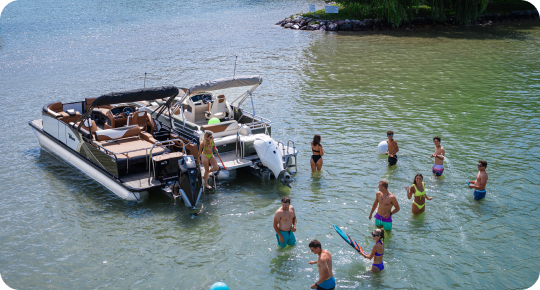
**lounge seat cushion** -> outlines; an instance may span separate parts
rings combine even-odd
[[[134,126],[129,126],[109,129],[97,131],[95,133],[97,142],[98,141],[105,141],[109,140],[125,138],[134,136],[138,136],[141,132],[141,129],[136,125],[132,125]]]
[[[211,131],[214,133],[214,137],[216,138],[231,135],[236,135],[237,131],[240,127],[237,121],[235,120],[230,120],[232,121],[228,121],[216,124],[202,126],[205,131]]]

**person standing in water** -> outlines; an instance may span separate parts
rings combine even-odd
[[[407,195],[408,199],[411,199],[414,193],[414,198],[412,206],[412,214],[419,214],[425,212],[425,200],[431,200],[434,198],[427,196],[422,174],[418,173],[414,178],[413,183],[411,187],[405,186],[406,192],[407,190]]]
[[[387,135],[388,139],[387,144],[388,144],[388,148],[385,154],[389,156],[388,159],[388,166],[392,166],[396,164],[398,160],[396,155],[399,150],[397,142],[393,139],[394,133],[393,131],[387,131]]]
[[[437,176],[441,176],[443,173],[444,169],[443,160],[444,162],[445,148],[440,145],[441,139],[440,137],[436,136],[432,139],[435,145],[435,153],[430,155],[431,158],[435,157],[434,162],[432,169],[432,172]]]
[[[213,131],[206,131],[204,134],[203,139],[200,145],[199,150],[199,164],[203,163],[205,170],[204,176],[205,186],[208,189],[213,188],[210,186],[208,181],[210,172],[214,172],[220,170],[216,159],[213,155],[214,142],[213,135]],[[211,164],[211,169],[209,168]]]
[[[377,212],[375,216],[375,225],[379,228],[383,228],[388,231],[392,229],[392,215],[400,211],[400,207],[396,198],[392,193],[388,191],[388,182],[383,180],[379,182],[378,188],[379,190],[376,194],[376,198],[373,204],[372,209],[370,213],[369,218],[371,220],[373,212],[377,209]],[[392,207],[395,209],[392,212]]]
[[[374,258],[373,262],[371,272],[381,272],[384,268],[383,258],[384,250],[384,246],[383,242],[384,240],[384,230],[380,229],[375,229],[372,233],[372,239],[376,242],[370,254],[369,255],[359,252],[359,254],[370,260]]]
[[[289,245],[296,245],[296,241],[294,233],[296,229],[297,220],[295,214],[294,207],[290,205],[290,197],[282,197],[281,201],[282,205],[276,212],[274,218],[273,227],[276,232],[276,236],[277,240],[279,246],[283,248]]]
[[[475,200],[480,200],[484,198],[486,194],[486,192],[485,188],[487,183],[488,177],[488,175],[486,171],[485,171],[487,167],[487,162],[482,160],[481,159],[478,163],[478,167],[479,171],[477,174],[476,179],[475,181],[469,181],[469,188],[474,188],[475,190],[473,194]]]
[[[329,251],[322,249],[321,244],[318,240],[314,240],[310,242],[309,247],[312,253],[318,255],[318,260],[307,262],[310,264],[317,264],[318,268],[319,276],[319,280],[312,285],[310,289],[326,290],[330,290],[335,288],[336,284],[332,269],[332,257]]]
[[[311,143],[312,152],[311,162],[310,160],[312,172],[321,170],[323,163],[322,157],[324,154],[324,150],[320,142],[321,140],[321,136],[319,135],[315,135],[312,142]]]

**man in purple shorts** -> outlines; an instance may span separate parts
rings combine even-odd
[[[375,225],[379,228],[383,228],[388,231],[392,229],[392,215],[398,212],[400,209],[398,202],[396,198],[392,193],[388,191],[388,182],[383,180],[379,182],[378,188],[379,190],[376,194],[376,198],[373,204],[372,209],[370,213],[369,218],[371,220],[373,212],[378,208],[377,212],[375,215]],[[391,209],[394,207],[394,210]]]
[[[441,176],[443,174],[444,168],[443,161],[444,163],[445,148],[440,145],[441,139],[440,137],[436,136],[433,139],[433,140],[435,147],[436,145],[434,154],[429,155],[431,158],[435,157],[434,163],[432,168],[432,172],[437,176]]]

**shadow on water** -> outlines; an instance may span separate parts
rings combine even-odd
[[[88,215],[107,215],[111,212],[121,213],[132,218],[142,218],[151,216],[159,213],[174,216],[177,221],[184,225],[198,226],[197,216],[192,214],[195,212],[184,206],[183,200],[178,200],[174,206],[174,201],[162,194],[157,190],[150,190],[148,199],[139,202],[135,201],[126,201],[119,198],[112,192],[93,179],[86,176],[83,172],[68,165],[40,147],[39,151],[29,150],[24,153],[35,158],[36,164],[43,171],[50,182],[63,184],[59,188],[65,187],[72,190],[77,193],[76,197],[80,205]],[[211,212],[213,208],[204,206],[205,200],[201,200],[198,212]],[[209,199],[205,195],[204,199]],[[200,217],[199,222],[203,220]]]
[[[535,39],[532,35],[534,29],[539,26],[539,21],[527,21],[500,23],[492,26],[469,26],[447,27],[420,29],[402,30],[394,30],[372,31],[363,32],[345,31],[335,32],[327,31],[326,34],[340,37],[363,38],[376,36],[381,37],[408,38],[431,38],[435,39],[440,38],[473,40],[524,40]]]
[[[270,274],[277,274],[281,276],[290,277],[292,278],[294,275],[290,270],[292,265],[290,265],[291,261],[294,256],[287,252],[282,251],[285,250],[290,250],[290,247],[276,251],[277,255],[276,257],[271,259],[270,264]],[[283,277],[276,276],[276,279],[282,279]]]

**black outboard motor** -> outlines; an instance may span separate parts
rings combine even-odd
[[[281,184],[288,186],[290,189],[291,187],[290,182],[291,184],[293,180],[290,174],[290,173],[285,170],[284,170],[279,174],[278,180],[279,180],[283,183]]]
[[[192,209],[196,207],[200,197],[202,193],[202,178],[200,169],[197,165],[193,156],[188,155],[181,157],[178,161],[179,172],[178,174],[179,192],[186,206],[192,208]]]

